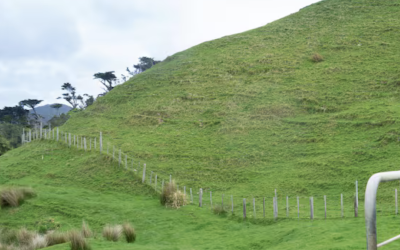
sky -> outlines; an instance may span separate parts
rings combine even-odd
[[[82,1],[60,0],[0,0],[0,108],[18,105],[19,101],[26,99],[36,99],[43,100],[42,104],[62,103],[67,104],[64,100],[56,100],[62,95],[61,84],[69,82],[76,88],[78,94],[88,94],[96,96],[103,92],[102,85],[96,80],[92,76],[99,72],[114,71],[119,79],[122,73],[126,75],[126,68],[138,63],[138,58],[144,56],[151,57],[157,60],[163,60],[167,57],[201,43],[262,26],[296,12],[300,9],[320,0],[150,0],[86,0]]]

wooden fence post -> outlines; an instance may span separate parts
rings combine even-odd
[[[341,194],[341,217],[343,218],[344,217],[343,204],[343,194]]]
[[[212,191],[210,191],[210,207],[212,210]]]
[[[299,209],[299,204],[300,204],[299,200],[299,196],[297,196],[297,208],[298,218],[300,218],[300,217],[299,214],[300,216]]]
[[[265,197],[263,197],[263,218],[265,218]]]
[[[81,135],[81,148],[83,148],[83,137]]]
[[[357,197],[354,197],[354,215],[356,219],[358,216],[358,212],[357,201]]]
[[[246,200],[247,199],[243,198],[243,218],[246,219]]]
[[[275,202],[276,210],[276,214],[278,214],[278,202],[277,191],[275,188]]]
[[[255,202],[255,198],[253,198],[253,215],[255,219],[256,217],[256,213]]]
[[[152,179],[153,171],[151,171],[150,179],[150,183],[148,184],[152,184]]]
[[[144,164],[143,171],[142,179],[142,183],[146,182],[145,181],[145,176],[146,168],[146,164]]]
[[[170,184],[172,181],[172,175],[170,175],[169,180]]]
[[[59,128],[57,127],[56,140],[59,141]]]
[[[325,216],[325,220],[327,217],[327,208],[326,195],[324,195],[324,202]]]
[[[224,194],[222,194],[221,206],[224,211]]]
[[[234,206],[233,199],[233,195],[231,195],[231,211],[233,214],[234,210]]]
[[[277,217],[276,204],[276,198],[274,195],[273,200],[273,215],[275,220],[276,220],[278,216]]]
[[[310,219],[313,220],[314,218],[314,210],[313,201],[313,197],[310,197]]]
[[[164,185],[164,178],[162,181],[162,188],[161,193],[163,193]]]
[[[202,207],[202,188],[200,188],[199,191],[199,207]]]
[[[84,137],[84,150],[87,151],[87,148],[86,137]]]
[[[157,192],[157,173],[155,176],[155,189]]]
[[[395,212],[396,216],[398,213],[398,198],[397,189],[395,189]]]
[[[190,188],[190,199],[191,203],[193,203],[193,199],[192,188]]]
[[[186,198],[186,187],[185,185],[183,191],[184,189],[184,195]]]
[[[75,144],[76,140],[76,136],[74,134],[73,140],[73,144],[71,145],[76,146],[76,142]]]
[[[102,154],[103,145],[102,142],[102,132],[100,132],[99,143],[100,154]]]
[[[286,200],[286,212],[288,218],[289,216],[289,199],[287,195]]]

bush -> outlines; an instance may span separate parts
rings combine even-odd
[[[174,181],[170,183],[167,183],[164,188],[163,191],[160,196],[160,201],[162,205],[178,208],[187,204],[187,198],[185,194],[178,190],[177,189],[175,182]]]
[[[118,241],[121,235],[122,231],[122,229],[120,225],[113,226],[109,225],[106,225],[103,229],[102,234],[105,239],[110,241],[114,241],[114,242]]]
[[[80,232],[76,231],[71,231],[70,233],[69,231],[68,237],[70,241],[70,249],[73,250],[90,250],[91,248],[89,244],[88,244],[86,240]]]
[[[31,198],[35,196],[35,192],[30,188],[24,188],[12,187],[14,188],[10,188],[2,189],[0,192],[0,204],[1,208],[8,207],[16,207],[20,205],[20,203],[26,199]]]
[[[224,208],[223,206],[217,206],[219,205],[215,206],[214,205],[213,210],[214,214],[219,215],[225,215],[227,212]]]
[[[36,234],[35,233],[32,239],[28,249],[33,249],[33,250],[47,247],[48,245],[48,243],[46,237],[42,235]]]
[[[134,229],[131,225],[130,223],[124,223],[123,226],[123,232],[125,236],[126,240],[128,243],[132,243],[135,242],[136,238],[136,234]]]
[[[81,229],[82,235],[86,238],[90,238],[92,236],[92,232],[88,225],[84,220],[82,223],[82,231]]]
[[[316,53],[312,55],[311,60],[314,62],[322,62],[324,60],[323,56],[317,53]]]
[[[66,233],[57,232],[53,232],[51,233],[46,235],[46,238],[48,246],[54,246],[52,245],[62,244],[68,241],[68,235],[66,235]]]

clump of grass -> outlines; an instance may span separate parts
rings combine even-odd
[[[69,231],[68,237],[70,241],[70,249],[73,250],[90,250],[91,248],[89,244],[88,244],[86,240],[80,232],[76,231],[71,231],[70,233]]]
[[[322,62],[324,60],[323,56],[317,53],[313,54],[311,57],[311,61],[316,62]]]
[[[32,249],[32,250],[44,248],[48,246],[48,243],[46,237],[42,235],[36,234],[35,233],[32,239],[28,249]]]
[[[34,233],[29,231],[25,228],[21,228],[17,233],[17,239],[20,245],[22,245],[26,246],[31,244],[35,236],[35,234]]]
[[[20,205],[20,203],[26,199],[31,198],[35,196],[35,192],[30,188],[20,187],[11,187],[0,190],[0,206],[1,208],[8,207],[16,207]]]
[[[187,198],[185,194],[177,189],[177,187],[174,181],[170,182],[172,183],[167,183],[164,188],[163,191],[160,196],[160,201],[162,205],[171,207],[178,208],[187,204]]]
[[[57,232],[53,232],[48,234],[47,233],[46,238],[48,246],[54,246],[52,245],[62,244],[68,241],[68,237],[66,233]]]
[[[102,234],[105,239],[109,241],[114,241],[114,242],[118,241],[121,236],[122,230],[121,226],[119,225],[114,226],[108,225],[106,225],[103,229]]]
[[[227,213],[227,212],[223,206],[222,206],[216,205],[218,206],[214,206],[213,209],[213,213],[217,215],[226,215]]]
[[[132,243],[135,242],[136,238],[136,234],[135,230],[130,223],[124,223],[123,226],[123,231],[125,238],[128,243]]]
[[[93,236],[91,235],[93,235],[91,230],[88,224],[84,221],[82,223],[82,228],[81,230],[82,234],[85,238],[89,238]]]
[[[4,244],[2,245],[10,245],[18,243],[18,239],[17,238],[18,231],[11,229],[3,229],[1,230],[0,231],[0,242]]]

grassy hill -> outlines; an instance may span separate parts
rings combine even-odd
[[[169,57],[161,63],[116,88],[83,112],[73,116],[62,129],[78,134],[96,136],[102,131],[106,140],[145,163],[153,170],[171,174],[183,185],[200,187],[215,191],[247,196],[273,195],[275,187],[282,195],[338,195],[345,192],[347,197],[354,195],[354,181],[358,179],[362,188],[373,172],[397,169],[400,132],[398,128],[400,113],[399,104],[400,72],[399,68],[400,40],[399,26],[400,0],[369,1],[328,0],[314,4],[280,20],[250,31],[204,43]],[[310,59],[316,52],[324,57],[323,62],[314,62]]]
[[[400,54],[400,0],[373,1],[326,0],[305,8],[294,14],[254,30],[204,43],[172,56],[114,89],[84,111],[73,114],[61,130],[84,136],[98,136],[99,131],[103,132],[105,144],[115,145],[157,173],[171,174],[181,186],[197,188],[201,187],[217,196],[233,194],[237,199],[271,197],[277,188],[282,210],[286,194],[292,198],[298,195],[303,197],[316,196],[318,219],[313,222],[302,219],[281,219],[276,223],[271,221],[272,205],[268,205],[269,219],[243,221],[237,216],[218,217],[206,210],[191,205],[176,211],[159,207],[157,198],[134,177],[110,168],[106,161],[98,156],[66,149],[58,144],[46,142],[29,144],[9,152],[0,158],[0,184],[32,185],[41,195],[25,204],[18,210],[0,211],[0,225],[10,227],[28,226],[34,228],[35,221],[52,216],[66,225],[65,230],[78,226],[84,218],[98,231],[105,223],[120,223],[127,219],[135,224],[143,237],[138,243],[141,249],[327,249],[365,249],[365,226],[362,218],[320,220],[322,212],[321,197],[327,195],[337,214],[340,194],[344,193],[346,217],[351,217],[355,180],[359,180],[361,205],[366,181],[375,172],[397,169],[400,133],[398,124],[400,120],[399,96],[400,80],[399,58]],[[384,183],[379,190],[378,222],[379,242],[397,234],[398,217],[394,216],[394,188],[398,188],[398,182]],[[110,249],[116,246],[95,238],[92,243],[98,249]],[[314,62],[311,57],[317,53],[323,56],[324,61]],[[390,247],[398,247],[399,242]]]

